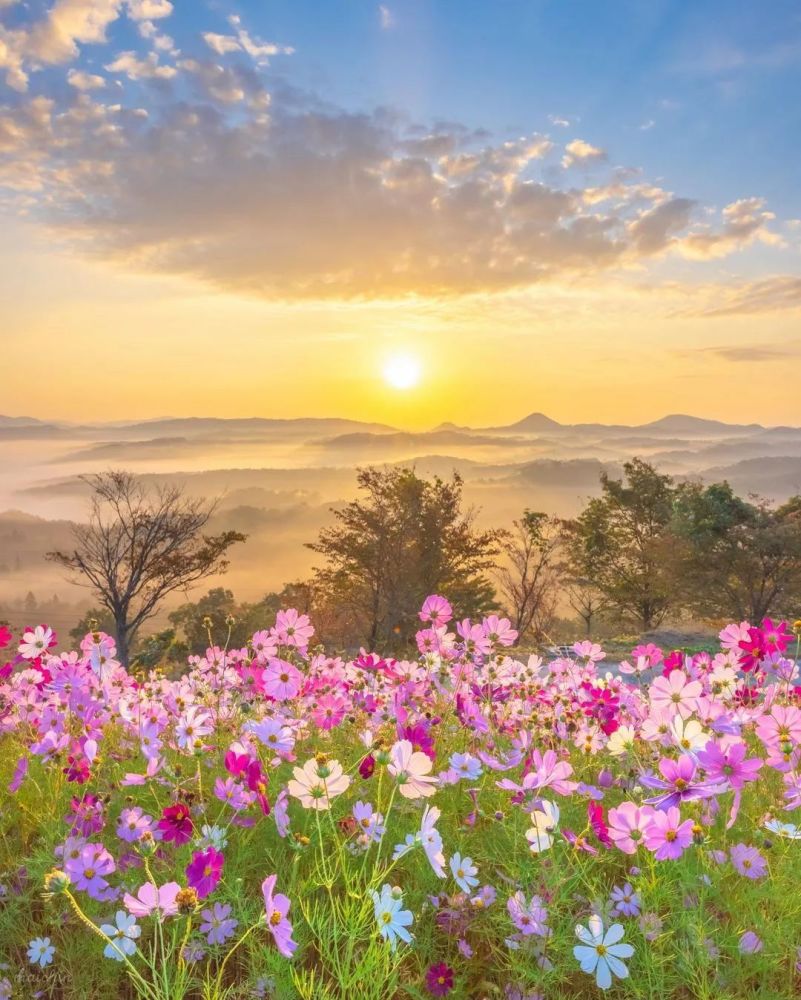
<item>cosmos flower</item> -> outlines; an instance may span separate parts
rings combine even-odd
[[[290,903],[289,898],[282,894],[273,894],[278,875],[274,874],[264,879],[262,883],[262,891],[264,899],[267,927],[271,934],[280,953],[289,959],[299,946],[292,938],[292,925],[288,918]]]
[[[701,683],[697,681],[689,681],[686,674],[681,670],[676,669],[671,671],[668,677],[658,677],[652,683],[649,689],[649,696],[652,707],[657,711],[671,710],[680,714],[686,720],[695,710],[698,698],[702,693],[703,689]]]
[[[532,826],[527,830],[525,835],[533,854],[540,853],[550,848],[553,844],[553,835],[558,826],[560,815],[560,810],[556,804],[547,800],[541,800],[537,808],[530,815]]]
[[[473,888],[480,882],[476,876],[479,869],[473,863],[472,859],[468,857],[463,857],[457,852],[450,859],[449,865],[455,881],[464,892],[470,894]]]
[[[238,921],[230,916],[232,909],[230,905],[216,902],[209,908],[200,912],[201,922],[199,929],[200,933],[205,935],[209,945],[222,944],[233,935],[238,925]]]
[[[385,884],[381,887],[381,892],[371,891],[370,895],[373,900],[375,917],[380,935],[389,942],[392,952],[396,950],[398,939],[410,944],[412,936],[407,929],[413,922],[413,916],[411,912],[403,909],[403,895],[400,889]]]
[[[423,752],[414,750],[412,744],[409,740],[402,740],[395,743],[390,752],[390,762],[387,769],[396,779],[399,791],[405,798],[416,799],[433,795],[436,790],[436,778],[429,774],[433,766],[431,759]]]
[[[170,882],[158,887],[148,881],[140,887],[135,896],[125,892],[123,902],[129,913],[136,917],[147,917],[154,914],[160,919],[178,914],[178,907],[176,899],[181,887],[177,882]]]
[[[574,947],[573,952],[583,972],[595,975],[597,987],[605,990],[611,988],[613,977],[622,978],[628,977],[628,970],[622,959],[631,957],[634,953],[633,945],[621,942],[625,932],[622,924],[613,924],[605,932],[603,923],[598,916],[592,915],[589,920],[587,928],[580,924],[576,928],[576,935],[582,943]]]
[[[434,996],[440,997],[445,996],[453,989],[454,983],[454,971],[446,964],[441,962],[431,965],[426,974],[426,986],[429,992]]]
[[[27,956],[30,963],[44,968],[53,962],[55,951],[55,947],[52,945],[49,937],[33,938],[28,945]]]
[[[748,930],[742,934],[739,940],[738,947],[741,954],[754,954],[763,950],[763,942],[754,931]]]
[[[136,940],[141,934],[141,929],[137,923],[135,916],[130,915],[123,910],[118,910],[115,916],[115,924],[102,924],[100,929],[113,942],[106,945],[103,953],[106,957],[122,962],[124,957],[132,955],[136,952]]]
[[[644,842],[646,847],[653,852],[657,860],[676,860],[692,842],[693,836],[693,821],[689,819],[682,822],[679,808],[671,807],[664,811],[654,811],[644,833]]]
[[[614,887],[610,895],[610,900],[614,905],[615,912],[624,916],[635,917],[639,915],[641,906],[641,900],[639,894],[635,892],[630,883],[626,882],[622,887],[618,886]]]
[[[303,683],[303,674],[292,664],[282,659],[270,659],[262,675],[262,685],[265,694],[277,701],[282,702],[296,697],[300,691]]]
[[[213,847],[209,847],[207,850],[195,853],[186,869],[186,873],[189,886],[195,889],[199,898],[204,899],[215,889],[221,877],[224,863],[224,856]]]
[[[177,846],[187,843],[192,837],[194,826],[190,814],[189,807],[182,802],[162,809],[162,818],[156,823],[162,835],[162,839],[167,842],[173,841]]]
[[[293,778],[286,784],[289,794],[299,799],[304,808],[309,808],[321,811],[328,810],[333,799],[347,790],[351,781],[350,777],[344,774],[339,761],[316,757],[309,760],[304,765],[293,769]]]
[[[730,847],[730,857],[733,865],[740,874],[750,879],[755,880],[764,876],[767,870],[767,864],[764,858],[756,848],[741,843]]]

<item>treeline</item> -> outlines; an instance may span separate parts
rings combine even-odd
[[[461,477],[423,479],[411,468],[366,468],[358,472],[358,497],[334,512],[334,523],[308,545],[319,557],[319,566],[308,580],[295,582],[253,604],[238,602],[230,590],[217,586],[199,600],[185,603],[169,614],[170,628],[136,642],[136,658],[146,664],[203,653],[209,645],[240,647],[282,607],[292,606],[312,616],[320,640],[338,649],[365,647],[400,652],[411,648],[419,623],[417,613],[427,594],[444,593],[463,618],[478,618],[494,611],[508,616],[524,643],[549,642],[556,626],[570,618],[569,632],[591,635],[601,627],[644,633],[666,621],[760,621],[768,615],[797,617],[801,603],[801,496],[778,506],[758,497],[739,498],[727,483],[676,482],[641,459],[626,462],[622,480],[602,474],[600,496],[589,500],[580,515],[571,521],[527,509],[510,529],[483,529],[476,524],[476,510],[465,506]],[[78,624],[75,635],[83,634],[93,618],[114,635],[119,628],[119,602],[103,598],[100,608]],[[209,571],[220,568],[219,545],[207,554],[211,540],[190,542],[208,562]],[[128,581],[131,573],[123,565],[112,582]],[[105,540],[114,530],[113,520],[102,519]],[[182,498],[171,497],[186,518]],[[164,497],[154,509],[164,518]],[[152,563],[165,574],[162,557]],[[136,525],[148,522],[138,509]],[[227,545],[242,538],[228,533]]]

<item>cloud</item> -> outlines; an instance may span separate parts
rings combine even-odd
[[[392,107],[353,112],[265,71],[265,61],[291,49],[257,38],[233,15],[230,34],[204,33],[202,44],[165,62],[160,50],[144,44],[106,56],[105,71],[148,86],[100,88],[93,74],[73,66],[63,72],[69,88],[49,73],[50,96],[16,97],[0,109],[0,206],[45,224],[56,239],[81,253],[127,269],[189,276],[227,290],[279,300],[426,297],[505,292],[538,285],[594,281],[601,275],[626,274],[667,253],[706,258],[727,255],[756,240],[772,240],[772,212],[757,198],[740,199],[717,214],[652,182],[639,171],[606,165],[606,151],[578,138],[563,145],[537,132],[507,138],[451,121],[417,122]],[[581,186],[557,168],[559,162],[598,168],[593,184]],[[63,38],[100,38],[101,20],[79,25],[77,15]],[[153,4],[142,4],[137,27],[152,26]],[[33,50],[27,27],[25,52]]]
[[[154,20],[163,18],[169,16],[173,10],[173,4],[168,0],[127,0],[127,9],[128,15],[132,20],[139,21]]]
[[[43,18],[22,27],[10,29],[0,25],[0,68],[6,69],[6,84],[21,93],[27,90],[30,70],[39,66],[63,64],[77,57],[80,44],[98,44],[105,41],[107,27],[119,17],[122,0],[57,0]]]
[[[565,154],[562,159],[562,165],[566,169],[576,165],[589,165],[601,163],[607,159],[607,153],[602,149],[594,146],[582,139],[574,139],[565,146]]]
[[[707,304],[692,311],[688,311],[683,315],[698,315],[710,317],[744,315],[801,309],[801,277],[790,275],[779,275],[736,286],[728,286],[717,289],[712,299],[712,304]]]
[[[751,363],[770,361],[779,361],[798,356],[799,352],[798,347],[793,348],[783,345],[749,346],[726,346],[707,349],[709,353],[713,354],[727,361]]]
[[[160,64],[158,56],[154,51],[143,58],[139,57],[135,51],[126,51],[118,54],[116,58],[104,67],[108,72],[124,74],[128,79],[135,81],[146,79],[163,80],[169,80],[176,76],[178,70],[173,66]]]
[[[265,42],[254,37],[241,26],[241,18],[237,15],[232,15],[227,19],[235,30],[235,35],[225,35],[206,31],[202,36],[207,45],[217,54],[221,55],[241,51],[249,55],[257,64],[266,66],[269,62],[269,58],[276,55],[290,55],[294,53],[293,47],[269,42]]]
[[[565,117],[551,114],[547,116],[550,123],[558,127],[568,127],[572,124],[571,120]]]
[[[385,5],[379,5],[379,19],[382,30],[389,30],[395,26],[396,22],[393,12]]]
[[[104,77],[97,75],[74,69],[69,69],[67,76],[67,82],[73,87],[82,91],[87,91],[105,87],[106,81]]]

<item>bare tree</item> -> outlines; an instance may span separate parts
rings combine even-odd
[[[557,560],[561,539],[561,526],[559,521],[543,513],[526,510],[521,518],[513,523],[514,530],[503,541],[502,548],[506,556],[506,563],[499,566],[496,572],[503,606],[510,617],[521,638],[527,634],[539,637],[550,630],[555,615],[558,598],[558,571]]]
[[[583,624],[586,638],[591,638],[593,630],[593,625],[606,609],[606,605],[603,595],[593,583],[585,578],[572,577],[563,581],[563,588],[569,605],[576,613]]]
[[[186,589],[207,576],[224,571],[229,563],[224,556],[232,544],[246,540],[245,536],[235,530],[208,537],[203,532],[216,508],[216,504],[187,498],[177,486],[147,490],[136,476],[124,471],[111,471],[81,478],[93,489],[88,523],[74,526],[75,549],[71,552],[49,552],[47,558],[71,571],[77,582],[92,589],[101,605],[111,613],[115,622],[118,657],[127,666],[132,642],[143,623],[152,617],[166,596],[179,589]]]

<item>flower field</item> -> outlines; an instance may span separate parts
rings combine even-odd
[[[0,671],[0,997],[139,998],[166,1000],[256,997],[374,1000],[439,996],[527,1000],[608,995],[632,998],[791,998],[801,992],[801,824],[801,691],[796,663],[801,623],[734,624],[721,631],[719,653],[690,656],[644,644],[611,670],[599,645],[584,641],[553,662],[520,654],[508,620],[455,621],[448,600],[433,594],[420,610],[419,657],[400,661],[366,650],[350,662],[318,648],[307,616],[284,610],[242,650],[213,645],[180,676],[124,670],[109,635],[90,632],[76,651],[62,652],[52,629],[36,625],[17,637],[0,631],[8,662]]]

